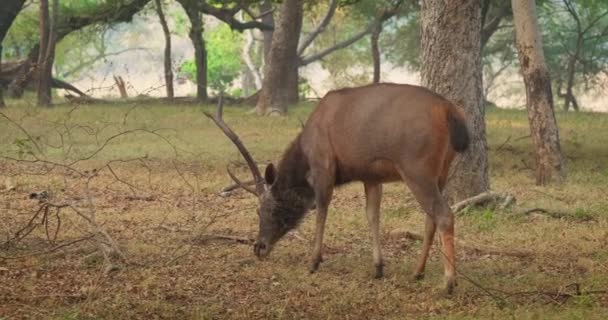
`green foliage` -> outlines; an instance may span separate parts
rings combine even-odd
[[[3,42],[3,60],[7,59],[13,59],[17,60],[26,56],[28,52],[35,44],[39,42],[38,11],[34,6],[28,6],[22,10],[18,16],[16,17]]]
[[[225,91],[238,76],[241,70],[241,65],[240,52],[242,45],[242,38],[241,34],[231,30],[228,25],[223,24],[214,29],[206,36],[207,52],[207,69],[208,83],[211,88],[220,91]],[[190,60],[183,62],[179,71],[189,76],[192,80],[196,79],[196,66],[194,61]]]
[[[608,66],[608,2],[596,0],[583,0],[579,1],[568,1],[571,5],[580,22],[580,28],[573,15],[562,2],[547,2],[539,9],[539,18],[543,33],[543,40],[546,62],[554,80],[565,80],[567,76],[567,70],[568,60],[575,51],[580,35],[582,41],[582,45],[577,62],[575,72],[575,84],[585,84],[585,89],[596,80],[596,75]]]

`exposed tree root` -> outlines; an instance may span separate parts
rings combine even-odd
[[[498,208],[504,209],[511,205],[515,202],[515,198],[512,195],[488,191],[464,200],[459,202],[455,204],[451,207],[454,213],[458,213],[468,208],[475,206],[486,206],[491,204],[498,205]]]

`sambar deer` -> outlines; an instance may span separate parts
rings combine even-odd
[[[316,205],[316,230],[310,267],[311,272],[317,271],[322,258],[322,243],[328,208],[334,187],[355,181],[363,181],[366,198],[366,213],[372,236],[374,264],[377,278],[384,276],[380,234],[380,206],[383,183],[403,180],[426,213],[425,230],[421,256],[415,270],[415,279],[423,279],[426,262],[436,229],[440,232],[447,292],[451,293],[455,285],[454,216],[441,193],[446,183],[450,164],[456,154],[466,150],[470,140],[463,112],[443,97],[423,87],[385,83],[332,91],[323,97],[303,127],[301,132],[284,152],[277,169],[271,164],[267,165],[263,179],[253,159],[236,135],[221,119],[221,102],[217,116],[208,115],[235,144],[244,156],[254,177],[255,191],[244,185],[228,170],[229,174],[241,187],[259,196],[259,232],[253,251],[260,258],[267,257],[276,242],[301,221],[306,212]]]

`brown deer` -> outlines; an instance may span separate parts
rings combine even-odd
[[[217,116],[209,115],[241,151],[251,169],[255,183],[255,191],[244,185],[228,170],[231,177],[245,189],[259,196],[259,232],[253,253],[260,258],[266,257],[278,240],[301,221],[306,212],[316,205],[316,229],[310,267],[310,272],[316,272],[322,259],[322,243],[328,207],[334,187],[355,181],[363,181],[366,198],[366,212],[372,235],[373,257],[377,278],[384,276],[379,223],[382,183],[403,180],[426,213],[425,231],[421,256],[415,271],[415,279],[422,279],[428,254],[437,228],[440,234],[447,292],[451,293],[455,285],[454,215],[442,195],[451,162],[457,153],[465,151],[469,143],[469,136],[463,112],[448,100],[423,87],[394,84],[377,84],[355,88],[348,88],[329,92],[320,102],[305,124],[302,131],[285,151],[277,168],[271,164],[267,165],[263,179],[251,156],[238,138],[221,119],[221,102]]]

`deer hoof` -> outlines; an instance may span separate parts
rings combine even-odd
[[[451,296],[454,292],[455,288],[457,285],[456,279],[455,278],[451,278],[446,281],[445,295],[447,296]]]
[[[422,272],[418,273],[415,273],[412,278],[415,281],[420,281],[424,279],[425,278],[425,274]]]
[[[382,264],[375,266],[375,274],[374,279],[382,279],[384,276],[384,265]]]
[[[310,265],[309,270],[311,274],[316,272],[318,270],[320,263],[324,260],[320,257],[313,259]]]

